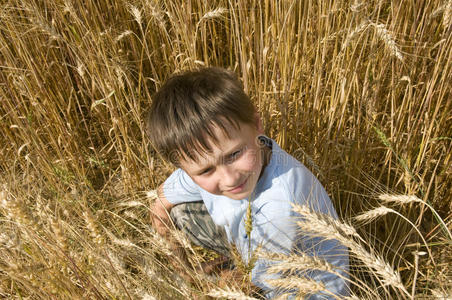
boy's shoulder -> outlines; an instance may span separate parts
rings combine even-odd
[[[272,153],[270,161],[265,170],[263,176],[263,182],[261,188],[268,196],[272,195],[272,198],[279,195],[281,199],[289,200],[290,203],[303,205],[307,204],[314,210],[331,214],[332,208],[332,204],[324,188],[317,178],[302,163],[282,149],[274,140],[267,138],[271,143]]]
[[[299,161],[280,147],[275,141],[265,136],[267,146],[269,144],[271,144],[272,153],[270,161],[265,170],[263,175],[265,181],[269,181],[271,183],[270,188],[276,188],[281,185],[285,186],[290,191],[295,191],[296,187],[300,185],[300,183],[311,184],[315,181],[314,175]]]

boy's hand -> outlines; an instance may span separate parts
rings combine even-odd
[[[225,256],[221,256],[213,260],[202,263],[201,264],[200,268],[202,272],[208,275],[213,274],[211,273],[216,273],[220,272],[225,269],[225,265],[227,265],[230,261],[231,260],[227,257]]]
[[[196,277],[192,275],[193,268],[188,259],[184,248],[171,234],[170,230],[173,226],[170,216],[170,213],[174,205],[169,202],[165,197],[163,193],[163,186],[160,186],[157,191],[158,196],[154,203],[151,206],[151,224],[158,234],[167,240],[170,245],[172,253],[177,259],[170,260],[173,266],[175,271],[188,282],[194,282]],[[245,282],[243,273],[237,270],[223,269],[224,265],[229,261],[229,258],[222,256],[212,261],[201,264],[201,267],[196,268],[196,272],[209,275],[213,273],[216,273],[220,275],[220,281],[228,284],[228,281],[232,280],[238,284]]]

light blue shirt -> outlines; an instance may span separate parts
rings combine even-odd
[[[302,234],[296,224],[300,216],[293,212],[291,204],[307,205],[313,210],[337,218],[336,212],[331,201],[323,187],[311,172],[298,161],[279,147],[276,142],[266,137],[263,137],[272,150],[271,158],[258,181],[251,200],[252,216],[251,247],[251,253],[260,245],[264,251],[287,254],[299,251],[322,258],[339,268],[341,275],[346,279],[348,272],[348,249],[334,240],[327,240]],[[246,213],[248,205],[248,199],[240,200],[231,199],[225,196],[214,195],[200,188],[182,169],[177,169],[164,183],[164,194],[169,203],[176,204],[203,200],[214,222],[224,228],[227,234],[229,242],[234,243],[241,255],[243,260],[247,263],[249,259],[249,241],[245,228]],[[300,276],[305,276],[325,284],[327,290],[337,295],[347,295],[347,284],[345,280],[332,273],[309,270],[304,270]],[[266,297],[271,298],[279,293],[265,280],[280,278],[279,274],[266,274],[269,262],[263,259],[258,259],[252,271],[252,283],[267,292]],[[312,295],[307,299],[331,299],[325,294]]]

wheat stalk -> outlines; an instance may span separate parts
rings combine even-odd
[[[149,240],[151,244],[155,244],[155,250],[164,254],[168,257],[172,257],[174,255],[171,246],[166,239],[162,238],[158,233],[152,230],[150,233],[151,236]]]
[[[146,6],[150,12],[150,15],[158,22],[156,22],[160,28],[162,32],[164,32],[166,36],[168,33],[165,27],[164,14],[166,13],[163,11],[155,5],[150,1],[146,1]]]
[[[125,267],[125,263],[123,259],[119,257],[117,252],[113,251],[113,249],[107,249],[105,252],[106,256],[103,258],[107,260],[107,264],[110,264],[114,271],[118,273],[118,275],[123,275],[127,274],[127,271]]]
[[[182,246],[186,249],[190,250],[193,252],[194,252],[190,242],[186,235],[182,232],[180,230],[174,229],[176,230],[171,230],[171,236]]]

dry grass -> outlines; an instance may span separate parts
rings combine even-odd
[[[185,245],[193,270],[187,270],[190,280],[172,271],[170,262],[176,257],[150,227],[147,191],[154,189],[173,170],[148,146],[142,124],[144,112],[149,106],[150,96],[171,73],[208,64],[228,67],[241,76],[246,90],[261,111],[268,135],[313,170],[328,190],[342,219],[348,221],[352,235],[333,231],[353,252],[350,269],[355,296],[361,298],[428,298],[452,295],[451,269],[452,123],[452,75],[451,1],[437,0],[424,2],[362,1],[199,1],[140,0],[132,1],[4,1],[0,8],[0,198],[0,298],[61,299],[170,299],[201,298],[212,292],[245,294],[217,278],[205,276],[194,271],[205,257]],[[352,218],[381,205],[381,201],[400,214],[376,214],[364,224]],[[304,284],[289,277],[281,286]]]

